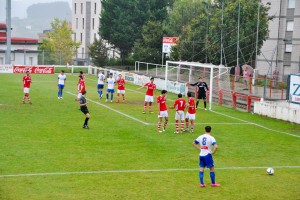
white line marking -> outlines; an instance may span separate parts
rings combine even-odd
[[[284,134],[295,137],[300,138],[300,136],[299,135],[295,135],[290,133],[278,131],[267,127],[256,123],[251,122],[244,120],[234,117],[221,113],[211,110],[211,112],[213,112],[220,115],[226,116],[226,117],[241,121],[247,123],[254,125],[267,130],[278,133]]]
[[[21,174],[12,174],[0,175],[0,178],[15,177],[24,177],[43,176],[64,175],[73,175],[92,174],[98,174],[117,173],[138,173],[157,172],[165,172],[184,171],[196,171],[200,169],[198,168],[179,168],[177,169],[160,169],[140,170],[108,170],[100,171],[80,172],[59,172],[41,173]],[[269,167],[280,169],[281,168],[287,168],[291,169],[292,168],[299,169],[300,167],[300,166],[260,166],[254,167],[256,166],[248,167],[224,167],[216,168],[214,169],[221,170],[236,170],[255,169],[265,169]]]
[[[149,125],[149,123],[143,121],[131,116],[127,114],[112,108],[108,106],[92,100],[87,98],[86,97],[87,101],[88,99],[89,101],[101,106],[106,108],[117,113],[127,117],[131,119],[141,123],[145,125]],[[77,95],[68,91],[65,93],[71,94],[69,95],[77,96]]]
[[[252,123],[211,123],[207,122],[205,123],[193,123],[196,125],[208,125],[206,124],[213,125],[248,125]],[[153,126],[156,125],[157,127],[157,123],[152,123],[150,124],[149,122],[149,125]],[[169,123],[168,121],[168,125],[171,124],[172,124],[172,125],[176,123]]]

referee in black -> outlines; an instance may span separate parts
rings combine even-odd
[[[87,103],[85,95],[86,95],[86,91],[84,91],[83,90],[82,95],[79,102],[80,106],[80,110],[84,113],[86,117],[83,127],[85,129],[89,129],[88,125],[89,117],[90,119],[90,114],[88,110],[87,105],[89,103]]]
[[[204,109],[207,110],[206,107],[206,91],[210,90],[209,89],[207,83],[201,80],[203,79],[199,78],[198,82],[197,82],[193,84],[188,83],[188,85],[192,86],[196,86],[198,90],[198,93],[196,105],[196,109],[198,109],[199,100],[202,99],[203,99],[204,103]]]

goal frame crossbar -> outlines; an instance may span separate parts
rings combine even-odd
[[[217,66],[217,65],[210,64],[204,63],[195,62],[181,61],[166,61],[165,76],[165,88],[167,88],[168,74],[168,70],[171,64],[180,66],[181,65],[187,66],[190,66],[189,75],[189,82],[192,80],[190,80],[192,69],[191,71],[191,67],[198,67],[210,69],[210,81],[209,86],[210,90],[211,90],[213,89],[213,80],[214,76],[213,75],[214,69],[218,69],[219,73],[218,77],[221,73],[221,69],[229,70],[228,69],[228,68],[222,65]],[[211,91],[210,91],[209,100],[209,110],[212,110],[212,91]]]

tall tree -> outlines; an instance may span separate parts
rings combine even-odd
[[[135,42],[133,50],[133,57],[137,60],[145,62],[158,63],[160,63],[162,51],[162,43],[163,31],[161,22],[155,21],[148,21],[148,23],[143,26],[142,35],[142,39],[139,39]]]
[[[102,39],[98,39],[100,40],[95,40],[93,44],[89,46],[89,53],[92,59],[92,62],[97,66],[103,66],[107,63],[108,57],[108,49],[106,44],[104,40]]]
[[[142,38],[142,28],[146,23],[147,21],[151,20],[155,21],[158,20],[162,21],[167,15],[167,11],[166,8],[174,1],[172,0],[109,0],[102,0],[102,9],[99,32],[102,38],[108,41],[112,45],[120,49],[122,59],[124,59],[131,51],[134,45],[135,41]]]
[[[47,33],[47,38],[43,39],[42,43],[39,47],[39,50],[43,50],[48,53],[45,59],[46,60],[48,64],[64,64],[71,63],[73,57],[76,53],[76,49],[79,47],[80,43],[75,42],[72,40],[72,36],[73,32],[68,24],[66,20],[60,20],[56,18],[51,23],[51,27],[52,27],[51,31]]]
[[[174,59],[179,59],[191,61],[208,62],[216,64],[220,63],[221,30],[223,30],[223,42],[225,54],[225,58],[222,60],[228,65],[235,65],[237,60],[236,54],[237,50],[238,2],[240,1],[241,6],[240,19],[240,48],[239,52],[241,58],[239,63],[247,63],[251,64],[251,61],[255,60],[256,33],[257,21],[257,15],[258,1],[237,0],[216,0],[213,2],[201,2],[189,0],[184,0],[180,1],[176,1],[170,13],[167,25],[169,33],[179,33],[180,38],[178,46],[174,48],[171,57]],[[260,15],[260,24],[258,44],[259,50],[268,35],[268,23],[270,19],[268,16],[268,11],[269,7],[261,4]],[[222,2],[224,2],[224,22],[222,27]]]

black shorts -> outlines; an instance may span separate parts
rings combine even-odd
[[[89,113],[88,108],[86,106],[82,106],[81,109],[81,111],[85,114]]]
[[[197,99],[206,99],[206,93],[198,93]]]

